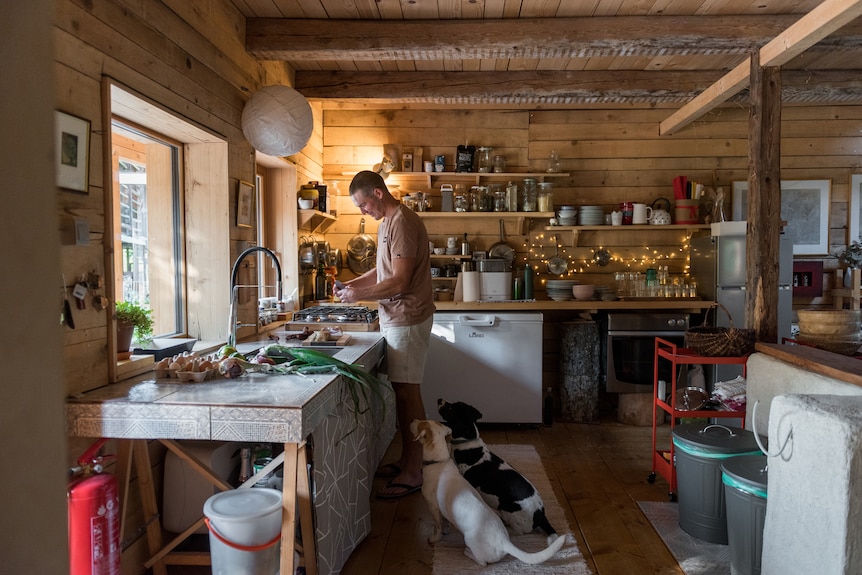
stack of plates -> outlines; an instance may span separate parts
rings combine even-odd
[[[600,206],[582,206],[579,213],[579,225],[603,225],[605,217],[603,208]]]
[[[597,285],[595,288],[595,296],[599,299],[603,301],[613,301],[617,299],[615,291],[610,286],[602,285]]]
[[[546,285],[547,296],[554,301],[567,301],[573,299],[572,286],[578,283],[576,280],[566,280],[561,279],[557,280],[547,280]]]
[[[577,225],[577,218],[578,210],[572,206],[562,206],[558,211],[558,221],[559,225],[566,226],[572,226]]]

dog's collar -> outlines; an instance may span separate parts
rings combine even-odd
[[[445,463],[449,459],[446,459],[442,460],[423,460],[421,465],[426,466],[441,463]]]

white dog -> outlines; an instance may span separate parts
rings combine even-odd
[[[483,566],[500,561],[507,553],[528,564],[539,564],[551,558],[565,543],[565,537],[559,537],[544,550],[533,553],[523,551],[510,542],[508,533],[501,519],[485,502],[476,490],[460,474],[450,456],[446,438],[450,431],[448,427],[431,420],[414,420],[410,426],[415,439],[421,443],[423,448],[423,480],[422,493],[428,503],[434,522],[434,531],[429,540],[430,544],[438,542],[442,535],[442,515],[463,534],[466,546],[465,555]]]

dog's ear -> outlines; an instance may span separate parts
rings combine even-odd
[[[483,417],[482,413],[477,409],[471,405],[465,404],[467,414],[473,421],[477,421]]]
[[[427,421],[418,420],[414,420],[411,424],[411,430],[414,436],[414,440],[418,441],[426,437],[428,432],[429,427]]]

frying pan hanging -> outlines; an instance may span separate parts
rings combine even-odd
[[[349,240],[347,248],[347,253],[348,265],[353,274],[361,275],[376,266],[376,242],[373,237],[365,233],[365,218],[360,219],[360,233]]]
[[[559,235],[554,235],[555,243],[555,255],[548,260],[547,267],[549,273],[556,275],[560,275],[565,274],[568,270],[568,266],[566,260],[559,255]]]
[[[509,261],[513,261],[515,257],[515,248],[505,240],[505,228],[504,221],[501,217],[499,221],[500,229],[500,240],[492,245],[489,250],[489,259],[505,259]]]

